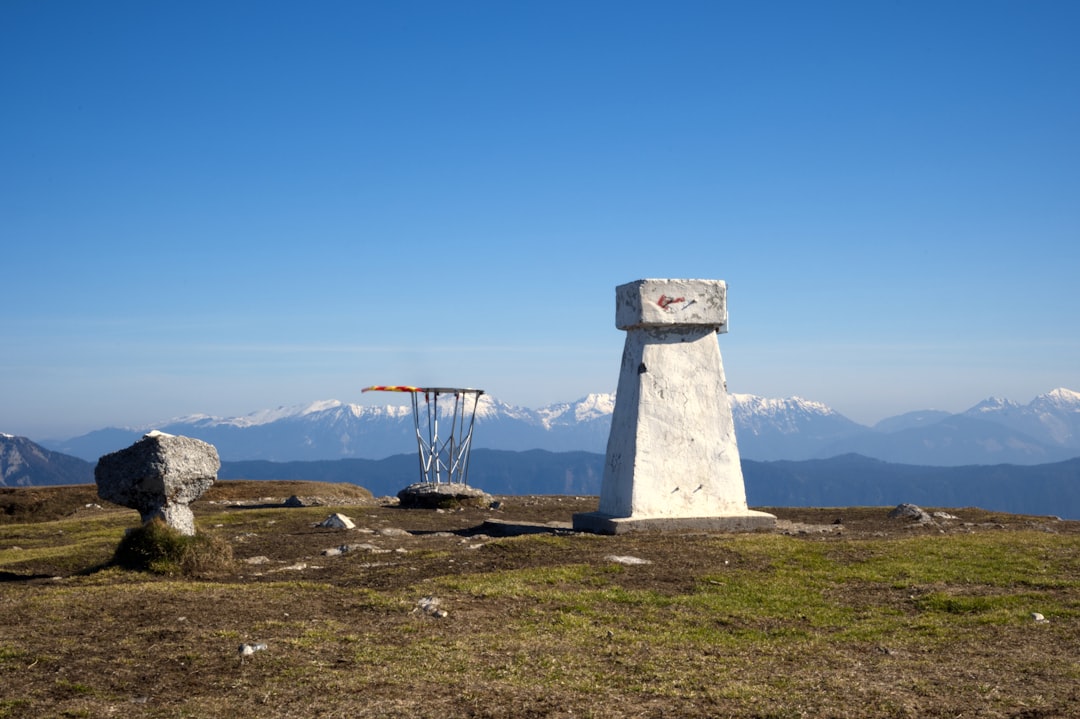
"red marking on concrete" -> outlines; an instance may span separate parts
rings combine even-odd
[[[663,309],[667,309],[672,304],[678,303],[685,302],[685,297],[670,298],[665,295],[661,295],[658,301],[658,305]]]

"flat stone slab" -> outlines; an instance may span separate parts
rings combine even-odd
[[[495,519],[489,519],[484,521],[480,528],[482,532],[491,536],[498,536],[503,537],[530,534],[549,534],[576,531],[570,522],[559,522],[555,521],[543,523],[520,521],[511,521]]]
[[[726,283],[721,280],[681,279],[643,279],[621,285],[616,288],[616,326],[620,329],[682,325],[705,326],[722,333],[727,331]]]
[[[494,499],[482,490],[460,483],[434,483],[422,482],[408,486],[397,493],[401,508],[425,508],[430,509],[463,506],[488,507]]]
[[[653,517],[647,518],[615,517],[599,512],[573,514],[573,527],[574,531],[613,535],[635,532],[650,532],[701,531],[726,532],[772,531],[776,525],[776,517],[770,514],[749,510],[746,514],[709,517]]]

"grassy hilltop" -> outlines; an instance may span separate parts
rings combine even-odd
[[[656,534],[604,537],[550,530],[501,538],[480,533],[483,522],[568,522],[573,512],[595,510],[596,498],[507,496],[500,510],[406,510],[381,504],[351,484],[221,481],[194,506],[199,531],[231,549],[233,563],[222,570],[139,572],[108,565],[126,529],[138,524],[137,512],[99,504],[92,486],[3,490],[0,499],[0,717],[737,717],[1070,717],[1080,712],[1080,522],[950,509],[958,517],[923,526],[887,518],[889,508],[775,509],[782,526],[769,534]],[[316,526],[333,511],[351,516],[358,529],[336,530]],[[286,509],[281,502],[293,493],[321,505]],[[241,657],[240,645],[266,644],[266,649]]]

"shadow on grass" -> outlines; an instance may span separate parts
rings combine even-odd
[[[20,574],[16,572],[4,571],[0,571],[0,583],[30,581],[52,579],[54,575],[44,574]]]

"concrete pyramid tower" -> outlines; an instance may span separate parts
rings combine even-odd
[[[744,531],[774,527],[775,516],[748,509],[717,333],[727,332],[726,283],[718,280],[645,279],[616,287],[616,326],[627,332],[603,475],[599,511],[574,515],[574,529],[608,534],[652,530],[706,529]]]

